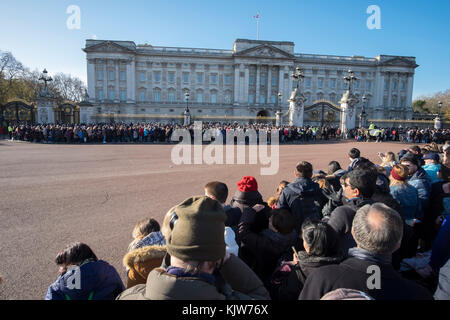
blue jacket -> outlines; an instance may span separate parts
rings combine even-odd
[[[450,219],[448,216],[444,221],[435,240],[432,248],[432,252],[429,264],[437,273],[442,266],[449,260],[450,256],[450,245],[449,247],[450,239]]]
[[[437,174],[440,169],[441,165],[439,164],[429,163],[431,164],[428,164],[421,167],[426,171],[426,172],[429,176],[431,180],[431,184],[432,183],[443,181],[437,177]]]
[[[390,192],[393,197],[400,205],[402,209],[403,218],[406,220],[414,219],[415,218],[421,220],[423,217],[421,205],[421,201],[420,201],[417,189],[411,185],[407,184],[403,185],[395,185],[390,187]]]
[[[49,286],[45,299],[46,300],[114,300],[125,288],[119,275],[113,266],[101,260],[84,263],[79,267],[80,281],[80,289],[75,288],[71,289],[67,286],[73,287],[76,283],[75,277],[76,269],[72,269],[61,275],[54,283]]]
[[[424,210],[428,206],[431,190],[431,180],[430,178],[423,168],[420,168],[409,178],[408,183],[417,189],[419,196],[420,202],[421,200],[422,210]]]
[[[296,230],[298,233],[304,220],[314,214],[313,212],[304,212],[304,207],[306,200],[302,200],[299,198],[309,199],[308,203],[312,200],[322,205],[327,201],[318,184],[307,178],[297,178],[295,181],[287,185],[283,190],[278,201],[277,208],[285,208],[290,210],[294,215],[296,219]],[[319,210],[316,218],[320,218],[321,212]]]

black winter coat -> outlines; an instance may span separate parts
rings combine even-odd
[[[352,257],[345,260],[338,265],[324,266],[313,271],[308,277],[299,298],[301,300],[318,300],[327,293],[334,290],[342,288],[359,290],[366,293],[376,300],[431,300],[432,296],[425,288],[409,280],[402,278],[400,274],[395,271],[391,264],[376,264],[372,261],[364,260]],[[373,271],[369,272],[369,266],[377,265],[380,269],[380,289],[369,289],[367,283],[371,283],[370,277],[376,275]]]
[[[332,264],[338,264],[343,260],[343,256],[323,257],[311,256],[305,251],[299,251],[299,262],[295,265],[291,262],[286,262],[273,274],[271,279],[270,290],[269,290],[272,300],[285,301],[291,301],[298,300],[299,295],[302,290],[307,278],[311,272],[320,267]]]
[[[329,219],[326,219],[326,222],[338,233],[340,241],[340,249],[345,255],[349,249],[356,246],[356,243],[351,235],[351,231],[353,219],[358,209],[362,207],[367,204],[372,204],[374,200],[368,199],[358,199],[360,198],[351,200],[344,205],[336,208],[330,215]]]
[[[268,283],[270,277],[276,268],[280,258],[290,251],[292,246],[297,246],[299,239],[295,231],[287,235],[283,235],[270,229],[266,229],[259,233],[255,233],[251,228],[256,216],[262,214],[262,212],[257,212],[252,208],[246,208],[243,213],[239,225],[239,238],[241,241],[241,247],[246,249],[243,253],[241,249],[238,256],[259,276],[264,283]]]

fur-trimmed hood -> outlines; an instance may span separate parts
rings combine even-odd
[[[129,252],[124,256],[123,261],[123,265],[127,268],[131,268],[137,264],[143,263],[147,262],[151,260],[162,260],[162,259],[166,253],[166,246],[152,245],[154,246],[146,246],[141,248],[135,249]]]

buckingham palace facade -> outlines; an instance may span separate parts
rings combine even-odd
[[[305,108],[321,101],[338,107],[340,99],[347,88],[343,78],[348,69],[352,69],[358,79],[354,84],[353,92],[360,98],[365,94],[368,98],[365,109],[369,119],[389,119],[393,120],[412,119],[412,98],[414,75],[416,66],[415,57],[382,55],[371,58],[359,56],[340,56],[294,53],[294,42],[237,39],[234,43],[232,50],[153,46],[148,44],[138,45],[131,41],[87,40],[84,50],[87,57],[87,73],[89,102],[93,105],[90,119],[80,119],[83,123],[90,120],[101,121],[105,120],[134,122],[139,121],[180,121],[187,104],[184,92],[189,92],[188,106],[193,119],[220,121],[238,120],[246,122],[259,116],[274,117],[277,110],[288,111],[289,105],[288,100],[295,85],[291,76],[297,65],[303,70],[305,77],[299,88],[306,98]],[[355,106],[358,115],[362,107],[362,101]]]

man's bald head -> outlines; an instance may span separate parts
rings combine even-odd
[[[354,218],[352,228],[352,233],[358,247],[377,254],[391,254],[398,249],[403,235],[403,222],[399,214],[394,210],[382,203],[376,203],[371,205],[366,205],[358,210]]]

